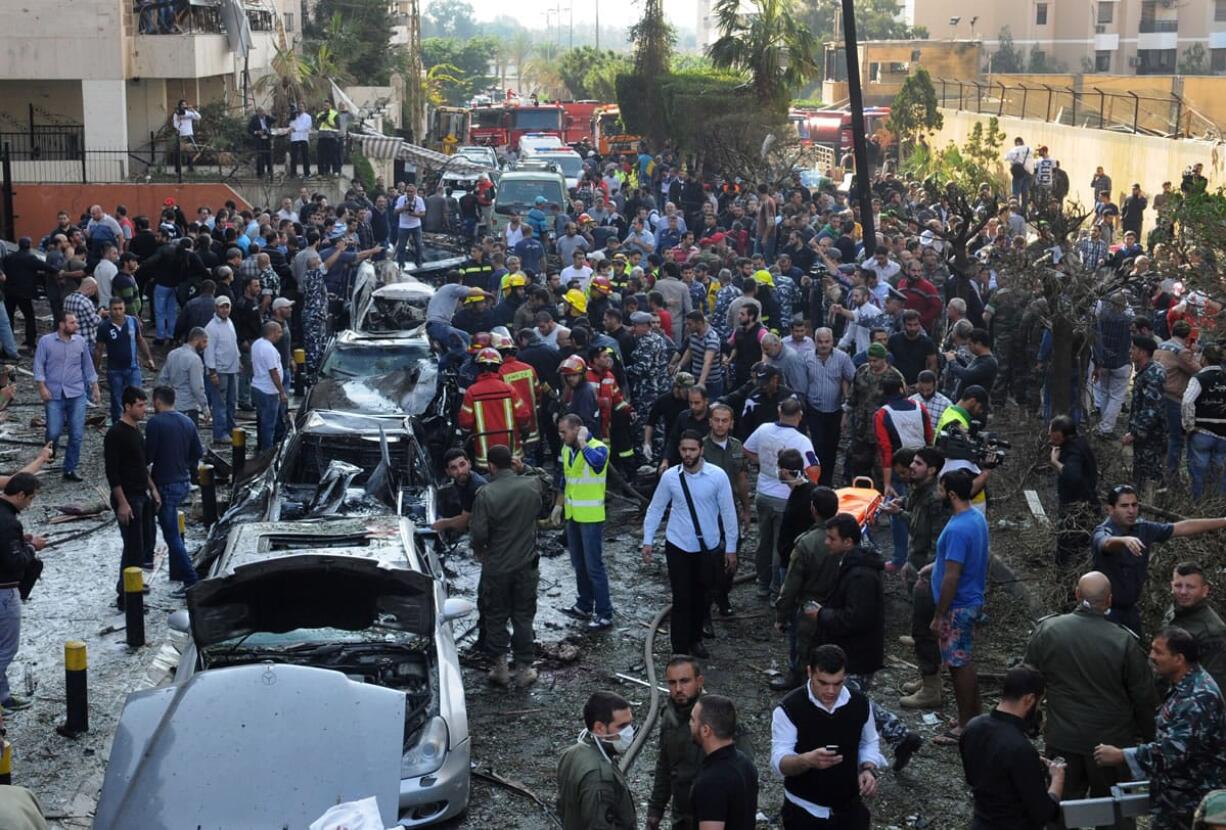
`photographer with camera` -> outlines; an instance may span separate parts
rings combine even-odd
[[[990,433],[979,433],[978,426],[986,416],[988,394],[985,388],[977,385],[966,388],[957,402],[946,409],[937,423],[935,445],[947,458],[938,478],[954,470],[961,469],[969,471],[974,478],[971,498],[972,506],[981,513],[986,514],[987,501],[984,490],[992,469],[1003,460],[1004,454],[999,448],[1009,448],[1008,443],[1001,441]]]
[[[199,112],[188,104],[187,99],[180,99],[172,116],[172,125],[176,132],[177,140],[178,163],[181,167],[184,159],[184,144],[189,145],[191,150],[196,150],[197,146],[194,136],[194,124],[201,119]],[[186,156],[188,170],[194,170],[194,156],[189,152]]]

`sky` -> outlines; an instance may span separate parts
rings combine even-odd
[[[582,0],[578,3],[571,0],[530,0],[509,6],[505,0],[469,0],[478,20],[486,21],[508,13],[519,18],[524,25],[530,28],[544,27],[544,10],[556,8],[560,4],[563,9],[573,6],[575,22],[593,23],[595,19],[595,0]],[[641,12],[641,3],[628,3],[624,0],[599,0],[602,27],[613,24],[618,15],[621,23],[628,26],[636,20]],[[680,25],[693,30],[697,5],[696,0],[664,0],[665,14],[674,25]],[[423,11],[430,6],[430,0],[425,0],[422,5]],[[563,19],[569,22],[569,12],[563,12]]]

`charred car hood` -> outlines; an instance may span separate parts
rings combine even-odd
[[[368,415],[419,415],[425,412],[437,393],[437,370],[431,362],[421,365],[369,377],[320,379],[310,390],[305,407],[307,411],[320,409],[357,412]]]
[[[330,554],[285,555],[245,564],[224,574],[200,581],[188,594],[187,601],[193,638],[200,649],[255,632],[283,633],[303,628],[334,628],[358,632],[374,625],[417,635],[432,635],[435,627],[434,581],[424,574],[387,565],[358,555]]]
[[[94,830],[134,828],[304,828],[336,803],[376,796],[385,827],[397,823],[405,700],[403,692],[352,681],[338,671],[290,665],[261,664],[217,669],[197,674],[184,684],[134,693],[128,698],[114,738],[95,817]]]

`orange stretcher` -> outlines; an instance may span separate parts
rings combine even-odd
[[[849,514],[855,517],[862,528],[868,528],[875,520],[878,513],[884,502],[883,495],[875,489],[872,478],[861,476],[853,479],[852,486],[835,489],[839,500],[839,512]]]

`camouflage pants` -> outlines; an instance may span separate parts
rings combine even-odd
[[[1143,439],[1136,439],[1132,445],[1133,453],[1133,473],[1134,483],[1139,486],[1151,481],[1160,485],[1165,479],[1167,444],[1165,433],[1160,433]]]
[[[535,655],[533,623],[536,611],[539,580],[539,571],[536,563],[507,573],[489,574],[482,572],[478,588],[478,601],[482,617],[482,627],[485,633],[485,648],[494,655],[505,655],[511,648],[517,666],[529,667]],[[508,634],[508,621],[513,633]]]
[[[1019,357],[1017,339],[1011,334],[998,334],[993,345],[993,351],[998,363],[998,369],[991,394],[991,399],[994,406],[1004,405],[1010,396],[1020,400],[1025,388],[1020,385],[1023,364]]]
[[[882,739],[892,747],[896,747],[905,739],[909,732],[905,724],[893,713],[870,698],[870,702],[876,728]],[[846,680],[846,685],[849,690],[859,691],[868,698],[873,678],[873,674],[848,674]]]

